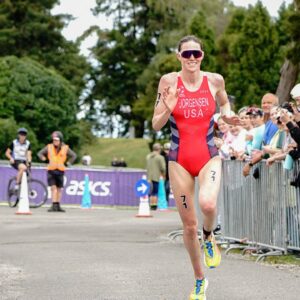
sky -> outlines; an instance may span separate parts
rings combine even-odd
[[[96,17],[92,15],[91,8],[96,7],[95,0],[83,0],[79,1],[69,0],[60,0],[60,5],[56,6],[52,11],[53,15],[54,14],[66,13],[72,15],[75,19],[69,23],[69,24],[63,31],[64,36],[69,40],[74,40],[84,32],[88,28],[93,25],[99,25],[102,29],[111,27],[111,21],[104,16],[100,17]],[[277,12],[281,4],[285,2],[288,4],[292,2],[292,0],[261,0],[264,6],[266,6],[271,16],[277,17]],[[87,55],[89,54],[88,48],[93,46],[96,40],[96,36],[91,36],[85,40],[81,47],[82,54]],[[231,0],[237,6],[242,6],[247,7],[249,4],[254,5],[258,0]]]

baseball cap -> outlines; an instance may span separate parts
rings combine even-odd
[[[27,135],[28,132],[26,128],[19,128],[17,132],[19,134],[23,134]]]
[[[263,112],[260,108],[254,107],[249,107],[247,110],[246,115],[259,116],[263,116]]]
[[[290,93],[292,98],[294,99],[298,97],[300,97],[300,83],[299,83],[297,84],[293,87],[293,88]]]

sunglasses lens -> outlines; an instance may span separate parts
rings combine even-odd
[[[202,51],[198,50],[185,50],[187,51],[183,51],[181,54],[182,57],[187,59],[190,58],[193,54],[194,58],[200,58],[202,55]]]

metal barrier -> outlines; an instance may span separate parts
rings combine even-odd
[[[252,168],[258,168],[259,178],[256,179],[251,175],[245,178],[242,174],[242,170],[245,163],[238,161],[223,161],[223,179],[219,199],[219,207],[221,207],[222,230],[223,238],[230,241],[236,241],[240,243],[237,247],[247,249],[255,250],[256,253],[261,253],[258,260],[267,255],[272,255],[286,253],[288,249],[300,251],[300,189],[290,185],[291,180],[300,171],[300,165],[297,163],[293,171],[287,171],[283,168],[281,163],[275,163],[269,167],[263,162]],[[236,247],[234,246],[227,250],[227,252]]]

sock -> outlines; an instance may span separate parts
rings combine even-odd
[[[206,231],[203,226],[203,232],[205,240],[206,239],[211,235],[211,231]]]

